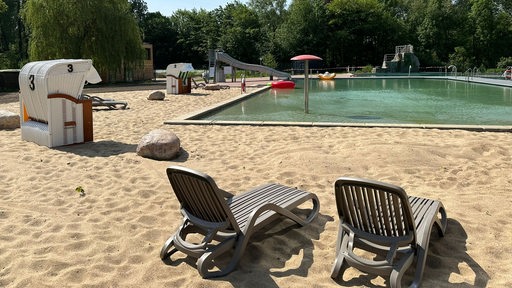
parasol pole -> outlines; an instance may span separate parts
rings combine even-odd
[[[304,90],[304,111],[306,114],[309,113],[309,70],[309,61],[307,60],[305,60],[305,66]]]
[[[304,68],[304,110],[306,114],[309,113],[309,60],[321,60],[323,59],[319,57],[314,55],[300,55],[292,58],[290,59],[293,61],[305,61]]]

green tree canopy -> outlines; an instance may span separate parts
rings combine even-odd
[[[257,14],[255,12],[239,2],[235,2],[227,5],[222,10],[217,10],[220,27],[222,27],[222,32],[217,43],[218,47],[223,49],[233,57],[251,63],[259,63],[260,53],[257,48],[257,44],[262,35]]]
[[[58,0],[28,0],[23,11],[23,18],[30,32],[29,54],[30,60],[39,60],[65,58],[92,58],[96,67],[103,71],[118,71],[123,67],[131,67],[141,63],[143,59],[143,53],[142,42],[138,26],[127,0],[111,0],[107,1],[99,0],[78,1]]]
[[[283,48],[281,60],[287,59],[288,62],[291,57],[300,54],[308,54],[323,55],[328,35],[327,22],[327,9],[323,0],[294,0],[289,7],[289,13],[284,22],[276,32],[276,40],[279,46]]]
[[[456,64],[460,72],[463,67],[495,67],[502,57],[512,57],[512,0],[265,0],[234,0],[213,10],[178,10],[168,17],[157,13],[149,13],[145,0],[46,0],[0,0],[0,11],[4,11],[0,18],[0,68],[16,68],[29,60],[79,57],[93,58],[97,66],[119,69],[120,62],[132,66],[140,55],[140,39],[153,44],[155,67],[162,69],[169,63],[192,62],[195,67],[207,67],[209,49],[222,48],[231,55],[245,62],[256,63],[262,62],[280,69],[289,68],[291,56],[304,53],[322,56],[326,67],[381,65],[384,54],[392,53],[397,45],[411,44],[423,67]],[[20,19],[20,10],[23,6],[24,23]],[[30,40],[30,59],[28,53],[28,40]]]
[[[176,48],[173,52],[173,58],[169,59],[169,63],[184,62],[191,62],[196,67],[202,67],[207,62],[209,49],[216,48],[217,39],[221,31],[219,28],[215,15],[215,11],[207,11],[203,9],[198,10],[195,9],[191,10],[177,10],[170,18],[173,25],[173,30],[177,33]]]
[[[333,34],[329,42],[330,46],[330,54],[334,62],[344,65],[381,65],[384,54],[393,53],[395,46],[408,44],[403,36],[405,34],[401,20],[395,17],[391,14],[392,9],[386,9],[386,7],[380,0],[333,0],[328,6],[331,17],[329,29]],[[396,16],[398,10],[393,12]]]
[[[512,39],[511,35],[512,29],[511,15],[506,13],[502,6],[495,1],[491,0],[471,0],[472,6],[469,15],[469,19],[474,26],[474,30],[472,34],[473,54],[476,59],[482,59],[482,64],[488,67],[493,67],[505,53],[510,52],[510,48]]]
[[[256,44],[258,47],[259,54],[262,55],[262,61],[264,65],[277,68],[278,64],[276,61],[276,56],[281,54],[280,47],[276,40],[276,31],[286,19],[288,12],[286,5],[287,1],[285,0],[250,0],[248,3],[249,8],[254,11],[258,18],[259,18],[261,35]]]
[[[130,5],[132,13],[133,13],[136,19],[139,24],[142,23],[145,17],[148,12],[148,8],[146,2],[142,0],[129,0]]]
[[[144,38],[145,42],[152,43],[154,50],[154,69],[166,69],[167,65],[171,63],[170,60],[175,58],[177,37],[177,33],[174,29],[170,18],[164,16],[159,12],[146,13],[142,26],[144,31]]]
[[[0,69],[7,68],[19,68],[26,59],[26,45],[28,37],[25,33],[24,26],[19,16],[19,13],[24,1],[16,0],[0,0],[0,10],[4,9],[0,14]]]
[[[7,6],[3,0],[0,0],[0,14],[1,14],[7,10]]]

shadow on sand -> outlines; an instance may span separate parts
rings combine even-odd
[[[138,145],[134,144],[128,144],[111,140],[101,140],[103,141],[88,142],[84,143],[65,146],[54,147],[54,149],[65,152],[87,157],[107,157],[119,155],[129,153],[135,153]],[[176,159],[172,159],[173,162],[186,162],[189,157],[189,153],[185,149],[181,148],[179,154]]]
[[[234,271],[223,277],[209,279],[212,281],[212,286],[216,286],[213,282],[229,282],[234,287],[279,287],[272,277],[280,278],[295,275],[302,277],[308,277],[308,272],[314,261],[313,255],[314,247],[313,240],[319,240],[321,234],[325,228],[326,224],[335,220],[330,216],[319,213],[316,219],[308,225],[303,227],[285,218],[279,219],[271,223],[267,226],[269,230],[260,230],[252,236],[239,263]],[[166,265],[177,266],[182,263],[186,263],[194,269],[196,268],[196,259],[182,254],[177,254],[179,258],[172,261],[165,260]],[[284,269],[286,263],[295,257],[299,257],[300,264],[294,264],[292,269]]]
[[[81,144],[72,145],[66,146],[55,147],[55,149],[65,152],[87,157],[106,157],[124,154],[127,153],[135,153],[136,151],[137,145],[133,144],[128,144],[120,142],[109,140],[101,140],[103,141],[88,142]]]
[[[432,232],[426,266],[424,271],[422,283],[424,287],[429,282],[428,287],[486,287],[490,277],[485,271],[471,256],[467,254],[467,234],[462,226],[458,221],[448,218],[447,229],[444,237],[439,237],[435,228]],[[374,275],[362,274],[361,275],[341,282],[341,275],[336,281],[340,286],[347,287],[384,287],[379,285],[375,285],[370,282],[378,276]],[[450,282],[454,275],[460,275],[461,271],[460,267],[468,267],[474,276],[472,283],[468,283]],[[408,286],[413,280],[415,269],[415,262],[404,275],[402,282],[402,286]]]

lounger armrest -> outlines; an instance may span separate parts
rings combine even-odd
[[[259,208],[253,211],[248,218],[247,224],[244,228],[243,233],[247,235],[248,231],[253,232],[258,229],[254,229],[252,228],[261,222],[257,219],[265,212],[272,212],[277,213],[286,217],[303,226],[307,224],[307,222],[289,210],[282,207],[278,205],[272,203],[268,203],[259,207]]]
[[[226,191],[219,188],[218,189],[218,190],[224,198],[231,198],[235,196],[235,195],[231,193]]]

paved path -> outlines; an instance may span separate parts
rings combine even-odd
[[[488,84],[501,86],[512,87],[512,80],[500,79],[491,78],[477,77],[473,77],[459,76],[455,77],[449,76],[448,79],[452,79],[453,80],[471,82],[484,84]]]

